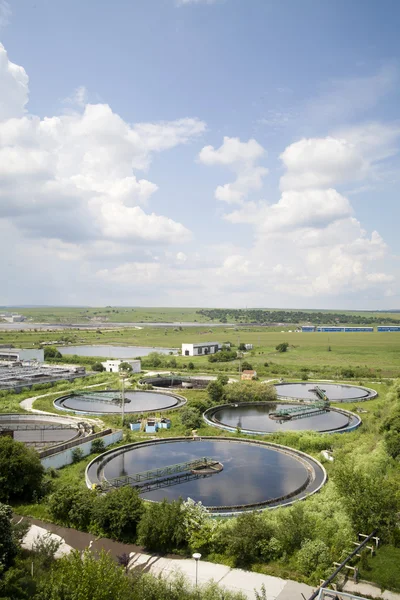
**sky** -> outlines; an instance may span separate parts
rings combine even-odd
[[[396,0],[121,0],[0,0],[0,305],[86,305],[372,309],[400,309],[399,259],[400,189],[400,3]]]

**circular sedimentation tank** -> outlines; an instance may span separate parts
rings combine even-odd
[[[329,408],[325,410],[312,409],[305,403],[261,402],[248,402],[250,403],[227,404],[210,408],[204,413],[203,418],[209,425],[230,431],[240,430],[241,433],[257,435],[263,435],[289,431],[303,431],[307,430],[332,433],[352,431],[362,423],[359,415],[340,409]]]
[[[88,391],[76,392],[61,396],[54,401],[55,408],[72,412],[77,414],[98,415],[121,413],[122,405],[121,392],[117,390],[106,390],[108,391],[90,392]],[[174,409],[183,405],[186,401],[186,399],[176,394],[147,391],[135,391],[125,391],[125,401],[124,410],[125,414],[137,414]]]
[[[151,490],[141,494],[145,500],[154,501],[171,500],[189,497],[196,501],[200,501],[211,513],[228,515],[248,510],[271,508],[292,503],[318,491],[326,481],[326,472],[319,462],[304,453],[282,446],[265,442],[234,438],[206,437],[201,439],[173,438],[131,444],[105,453],[91,462],[86,469],[86,482],[88,486],[112,484],[114,478],[133,476],[137,474],[206,457],[211,457],[224,467],[214,474],[203,476]]]
[[[315,389],[318,387],[326,395],[330,402],[338,403],[341,402],[355,402],[368,400],[377,396],[377,391],[368,388],[346,384],[329,383],[321,382],[303,382],[285,383],[274,384],[279,399],[314,401],[318,399]]]
[[[83,429],[77,423],[62,417],[40,415],[18,414],[0,414],[0,436],[8,436],[17,441],[22,442],[39,450],[52,446],[71,441],[83,435]]]

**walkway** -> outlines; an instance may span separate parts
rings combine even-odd
[[[141,547],[131,544],[125,544],[104,538],[96,538],[92,535],[56,525],[32,518],[23,518],[34,526],[25,539],[25,547],[32,547],[32,542],[38,533],[45,530],[50,532],[63,539],[65,543],[62,547],[62,553],[67,552],[69,547],[82,551],[91,545],[91,551],[98,552],[104,550],[108,552],[115,558],[125,553],[131,557],[129,569],[145,571],[157,575],[169,577],[178,571],[183,572],[191,584],[195,584],[195,564],[193,559],[185,559],[172,555],[162,556],[145,554]],[[312,594],[313,588],[304,584],[279,578],[228,567],[223,565],[200,561],[198,572],[198,583],[204,583],[212,579],[231,591],[241,591],[248,600],[255,600],[254,590],[260,590],[263,583],[267,593],[266,600],[303,600]],[[15,516],[15,522],[22,518]]]
[[[191,583],[195,585],[195,567],[193,559],[187,559],[174,555],[159,556],[144,553],[142,547],[132,544],[125,544],[105,538],[97,538],[90,534],[27,517],[19,517],[15,515],[14,522],[22,520],[31,523],[31,528],[24,540],[25,548],[31,548],[36,536],[50,532],[63,541],[59,551],[58,555],[68,554],[73,548],[82,551],[90,546],[91,551],[98,552],[102,550],[110,553],[115,559],[123,554],[128,554],[130,558],[129,569],[148,572],[168,578],[178,571],[182,572]],[[266,600],[304,600],[309,598],[313,592],[314,588],[298,582],[238,569],[233,569],[227,566],[204,561],[200,561],[198,571],[198,583],[204,583],[212,579],[223,587],[236,592],[241,591],[248,600],[255,600],[254,590],[260,591],[263,584],[266,590]],[[400,600],[400,594],[388,591],[382,591],[376,586],[367,582],[354,583],[348,580],[343,591],[360,596],[365,595],[374,598],[386,600]]]

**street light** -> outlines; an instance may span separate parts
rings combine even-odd
[[[201,553],[194,553],[192,556],[193,560],[194,558],[196,562],[196,589],[198,585],[198,563],[201,558]]]

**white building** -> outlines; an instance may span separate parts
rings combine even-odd
[[[201,342],[203,343],[187,344],[182,343],[182,356],[197,356],[204,355],[213,354],[217,352],[222,349],[222,344],[215,342]]]
[[[131,359],[123,360],[117,359],[115,360],[108,360],[101,363],[106,371],[109,372],[118,373],[120,365],[123,362],[128,363],[132,368],[133,373],[141,373],[141,360],[129,360]]]
[[[247,343],[245,344],[245,348],[248,352],[248,350],[252,350],[253,348],[253,344],[249,343]]]
[[[0,348],[0,360],[13,361],[30,361],[35,360],[39,362],[44,362],[44,349],[27,349],[5,348]]]
[[[0,319],[10,323],[18,322],[22,322],[25,321],[25,317],[22,315],[18,314],[2,313],[4,314],[0,314]]]

